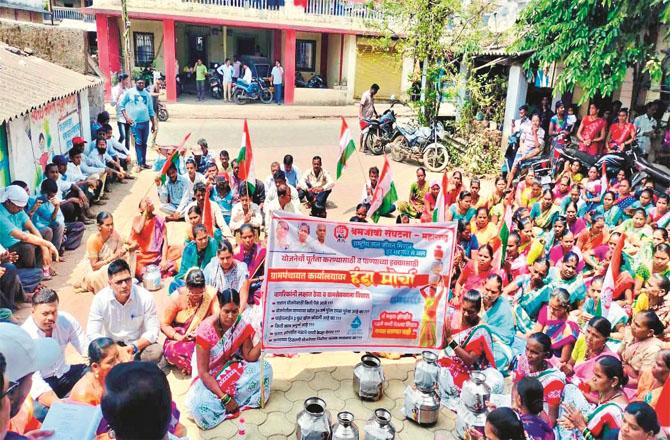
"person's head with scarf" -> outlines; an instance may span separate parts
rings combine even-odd
[[[440,190],[440,183],[437,179],[433,179],[430,183],[430,194],[433,199],[433,200],[437,200]]]

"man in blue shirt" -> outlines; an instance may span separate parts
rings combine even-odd
[[[293,166],[293,155],[288,154],[283,157],[283,170],[285,174],[286,180],[291,186],[296,187],[300,179],[300,173],[297,167]]]
[[[175,166],[171,165],[167,172],[167,179],[165,184],[161,185],[160,176],[157,176],[155,181],[158,186],[159,198],[161,202],[160,210],[168,214],[165,218],[166,221],[177,221],[183,219],[187,206],[191,201],[189,186],[187,178],[183,175],[179,175]]]
[[[28,194],[22,187],[14,185],[10,185],[5,189],[0,206],[0,244],[9,251],[18,253],[17,267],[32,268],[43,262],[37,260],[36,254],[44,253],[51,254],[54,260],[58,260],[58,252],[52,243],[42,238],[41,234],[33,224],[24,210],[28,202]],[[45,265],[44,270],[47,276],[49,268]]]
[[[119,103],[119,107],[127,123],[131,125],[131,131],[135,140],[135,147],[137,158],[137,163],[140,168],[147,169],[151,168],[146,164],[146,152],[149,133],[149,122],[151,122],[151,132],[155,132],[155,113],[151,96],[145,89],[145,84],[143,79],[137,79],[135,88],[128,89]]]

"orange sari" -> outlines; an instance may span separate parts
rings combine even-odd
[[[134,241],[138,246],[136,253],[136,266],[135,273],[138,278],[141,278],[148,265],[160,265],[162,258],[162,250],[167,238],[167,229],[164,220],[158,216],[154,216],[150,219],[145,221],[144,226],[140,233],[136,233],[134,229],[131,230],[131,241]],[[181,246],[168,246],[167,258],[169,263],[162,275],[169,275],[176,272],[176,263],[179,259],[181,255]]]

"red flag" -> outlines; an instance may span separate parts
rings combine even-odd
[[[208,235],[214,238],[214,232],[213,217],[212,213],[210,196],[211,190],[211,186],[208,186],[206,190],[204,203],[203,210],[203,223],[207,230]]]
[[[670,408],[670,378],[667,378],[662,389],[655,407],[659,423],[662,427],[666,430],[670,429],[670,410],[667,409]]]

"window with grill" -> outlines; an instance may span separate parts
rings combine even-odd
[[[296,70],[301,71],[314,72],[315,70],[317,45],[315,40],[296,40]]]
[[[154,33],[148,33],[134,32],[134,43],[135,65],[141,67],[151,66],[154,59]]]

